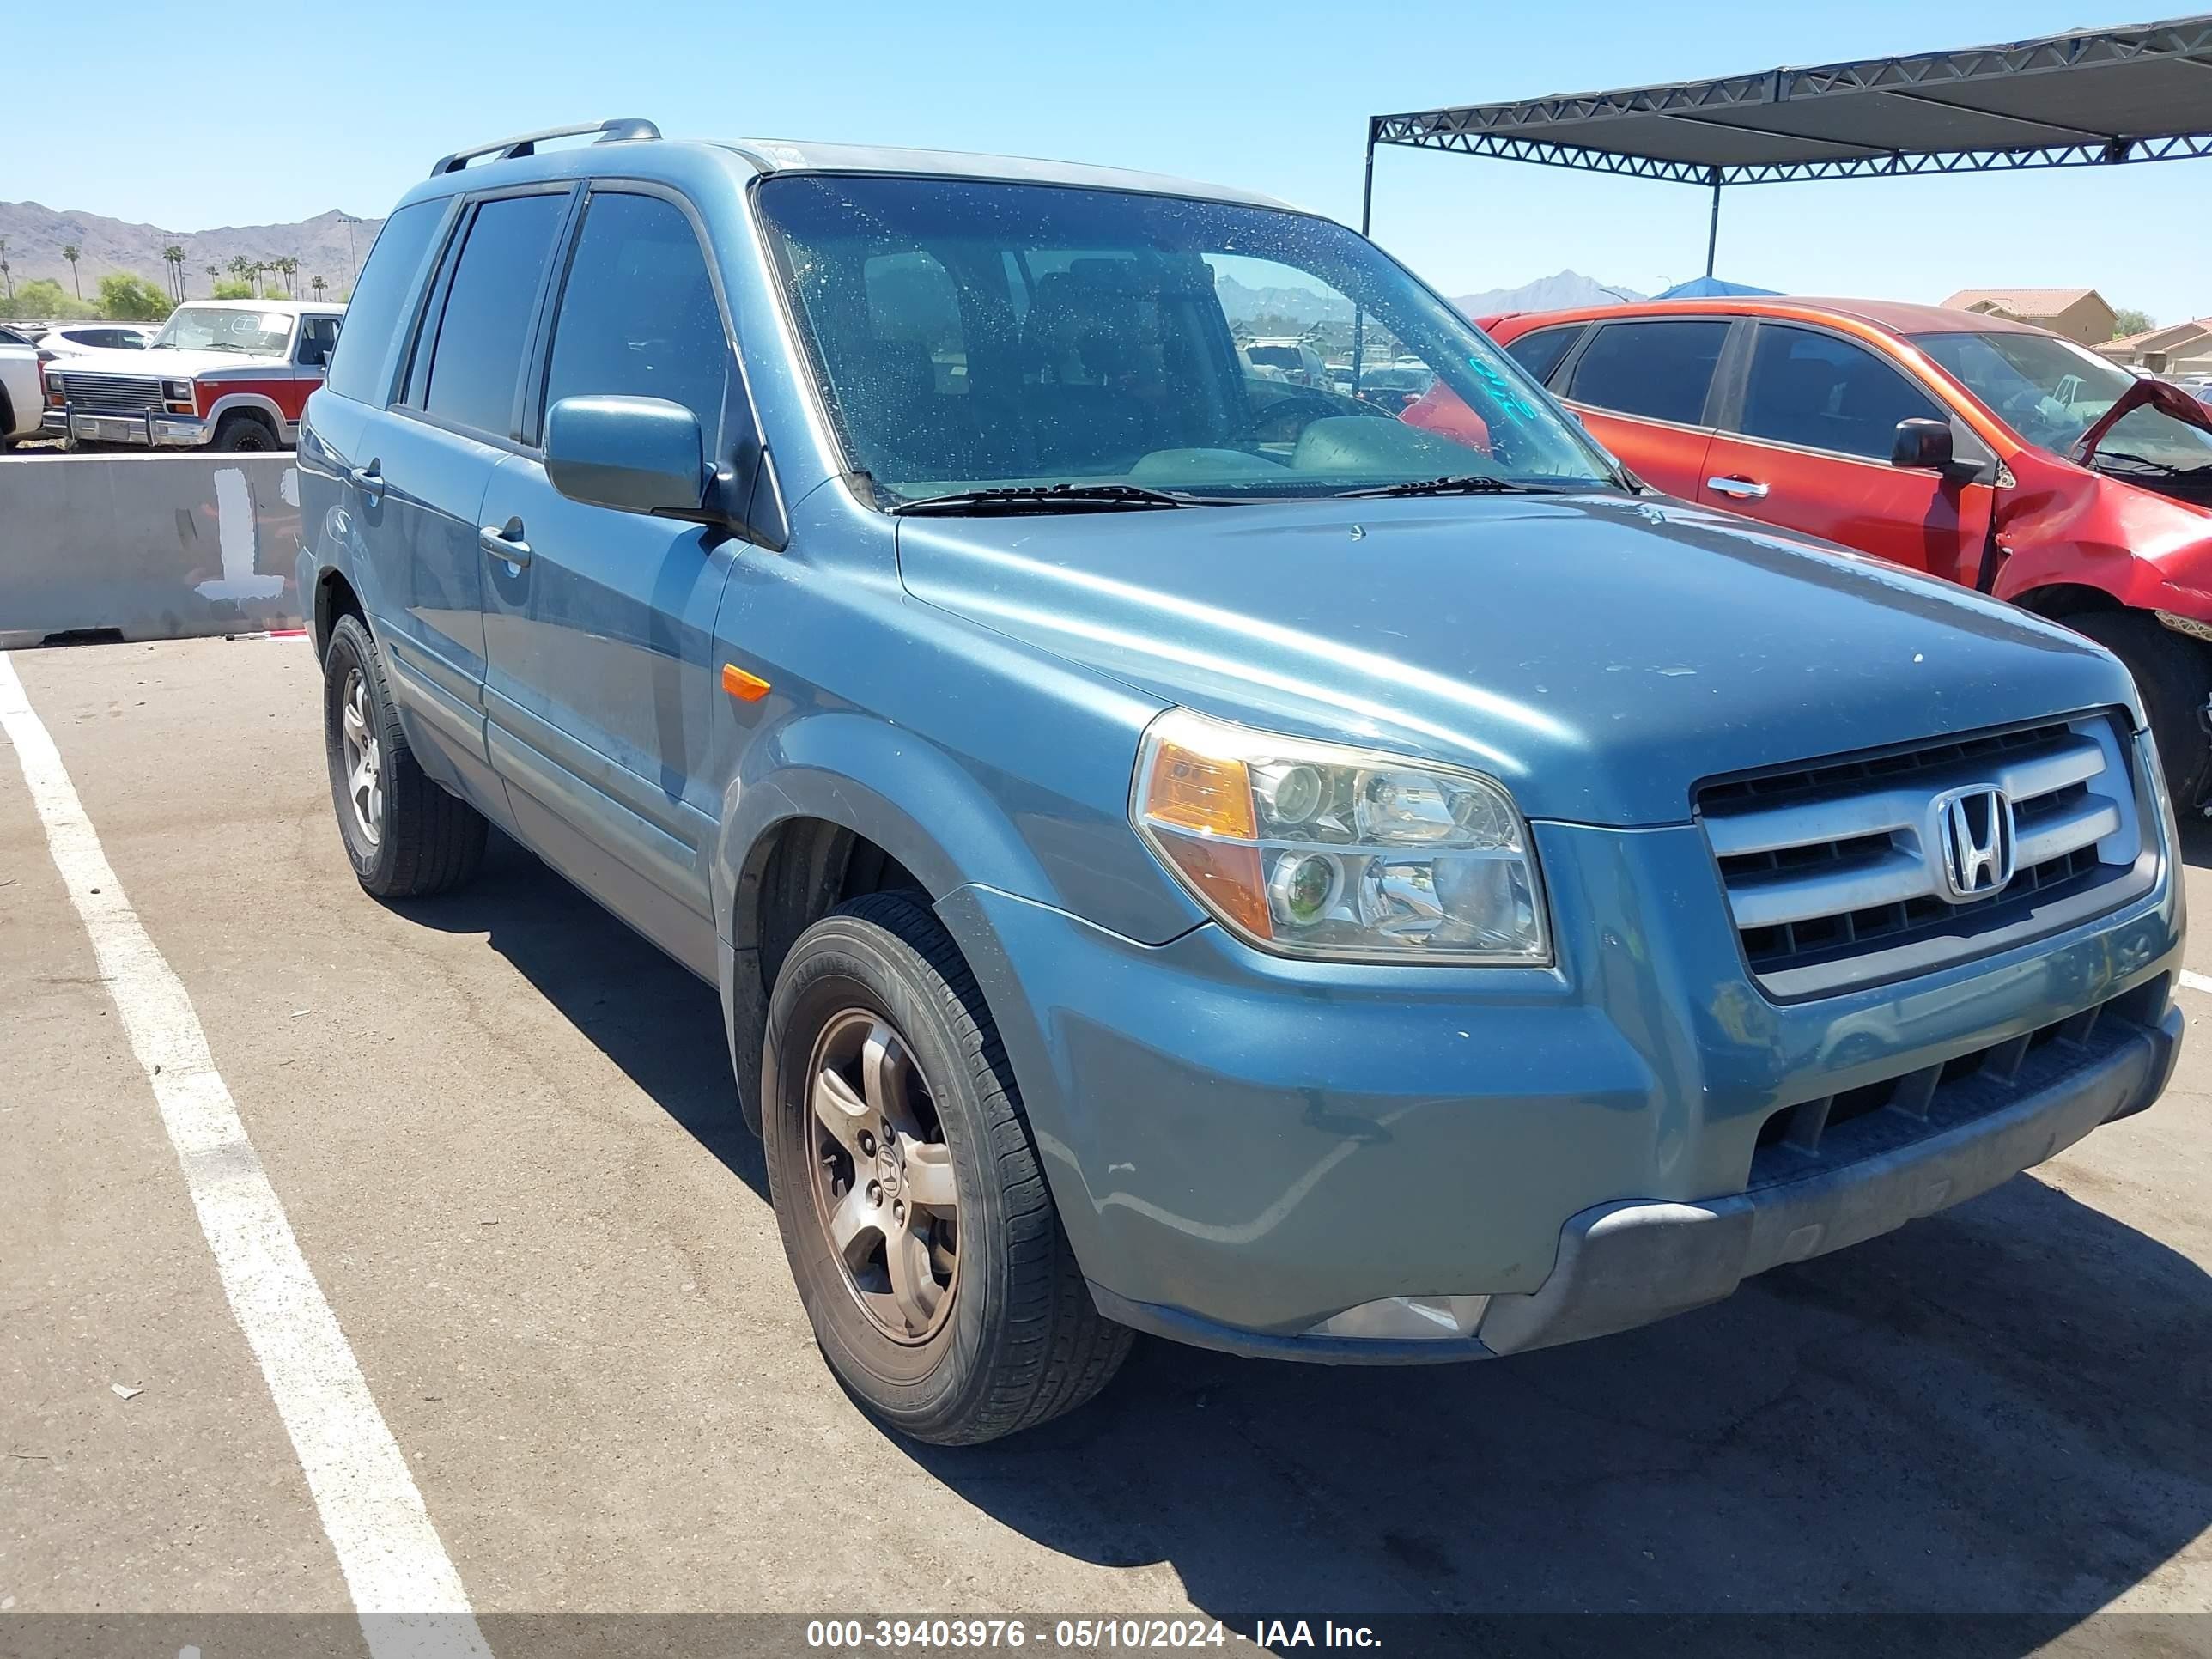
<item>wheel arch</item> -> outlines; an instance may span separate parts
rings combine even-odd
[[[2039,616],[2053,620],[2087,611],[2130,609],[2122,600],[2104,588],[2078,582],[2051,581],[2005,596],[2013,603]]]
[[[344,572],[334,567],[325,567],[316,578],[309,622],[313,645],[318,661],[327,651],[331,631],[340,617],[349,614],[357,616],[374,639],[374,632],[364,605]]]
[[[286,431],[290,423],[277,404],[264,393],[236,392],[220,396],[210,405],[206,417],[210,441],[226,419],[240,414],[257,416],[267,426],[280,445],[286,441]]]
[[[917,890],[934,907],[961,885],[978,882],[1035,897],[1049,894],[1049,882],[1009,815],[965,769],[912,733],[856,714],[821,714],[755,740],[752,752],[765,752],[768,766],[732,785],[712,875],[720,939],[721,988],[733,1063],[747,1121],[759,1127],[759,1066],[769,994],[785,952],[805,928],[838,904],[877,890]],[[945,918],[963,952],[971,945],[952,917]],[[927,803],[927,822],[905,803]]]

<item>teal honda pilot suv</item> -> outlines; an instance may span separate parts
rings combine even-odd
[[[2174,1063],[2182,917],[2171,813],[2136,692],[2113,658],[2077,635],[1995,601],[1644,488],[1462,316],[1359,235],[1268,199],[1146,175],[1022,160],[775,143],[680,143],[632,120],[515,139],[445,158],[384,225],[301,435],[301,593],[312,596],[336,817],[362,885],[380,898],[429,896],[469,878],[495,824],[720,992],[740,1109],[763,1134],[775,1210],[802,1304],[830,1364],[884,1420],[927,1441],[977,1442],[1045,1420],[1103,1387],[1138,1330],[1243,1353],[1344,1363],[1481,1358],[1613,1332],[1724,1297],[1747,1275],[1850,1244],[1990,1188],[2158,1096]],[[1238,329],[1293,306],[1344,378],[1305,386],[1254,369]],[[1466,407],[1448,434],[1409,425],[1364,377],[1416,360]]]

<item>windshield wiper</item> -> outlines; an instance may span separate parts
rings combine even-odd
[[[1348,499],[1518,493],[1570,493],[1577,489],[1606,488],[1601,482],[1573,485],[1519,481],[1494,475],[1449,475],[1433,479],[1403,483],[1338,492],[1339,499]]]
[[[1176,508],[1206,504],[1199,497],[1171,494],[1136,485],[1115,483],[1086,484],[1063,483],[1046,486],[1009,486],[981,489],[902,501],[889,510],[896,514],[955,514],[996,510],[1012,513],[1162,508]]]
[[[2093,464],[2108,461],[2118,461],[2166,477],[2188,477],[2212,467],[2212,459],[2192,466],[2185,466],[2128,452],[2100,449],[2092,458]]]

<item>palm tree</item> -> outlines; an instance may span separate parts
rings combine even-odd
[[[258,270],[253,262],[243,255],[236,255],[228,263],[228,268],[231,276],[242,283],[248,282]]]
[[[81,253],[80,246],[74,244],[64,245],[61,250],[63,257],[70,264],[73,284],[78,299],[82,300],[81,279],[79,276],[77,266]]]
[[[185,299],[183,271],[185,252],[179,245],[168,245],[163,249],[162,257],[170,276],[173,297],[180,302]]]
[[[318,301],[321,299],[327,286],[326,280],[319,274],[311,278],[310,286]]]
[[[210,279],[211,295],[214,286],[220,281],[222,269],[218,264],[210,264],[204,269]]]
[[[8,299],[12,302],[15,297],[12,279],[12,269],[6,258],[6,240],[0,237],[0,282],[4,282]]]
[[[271,261],[271,267],[285,278],[285,291],[287,297],[296,298],[295,279],[300,261],[294,256],[284,256]]]

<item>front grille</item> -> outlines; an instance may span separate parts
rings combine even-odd
[[[2167,1005],[2171,982],[2165,975],[2055,1023],[1951,1059],[1841,1093],[1778,1109],[1763,1121],[1753,1155],[1747,1191],[1796,1181],[1834,1165],[1873,1158],[1969,1123],[2098,1064],[2158,1022]]]
[[[158,413],[164,405],[160,380],[136,376],[69,372],[64,371],[61,377],[65,399],[73,409],[93,412]]]
[[[1798,995],[1927,969],[2033,936],[2035,918],[2058,916],[2058,905],[2128,875],[2144,850],[2126,746],[2110,717],[2098,714],[1718,781],[1698,792],[1697,807],[1717,862],[1747,964],[1771,992]],[[2011,804],[2014,873],[2001,887],[1962,901],[1951,896],[1936,803],[1957,789],[1998,789]]]

